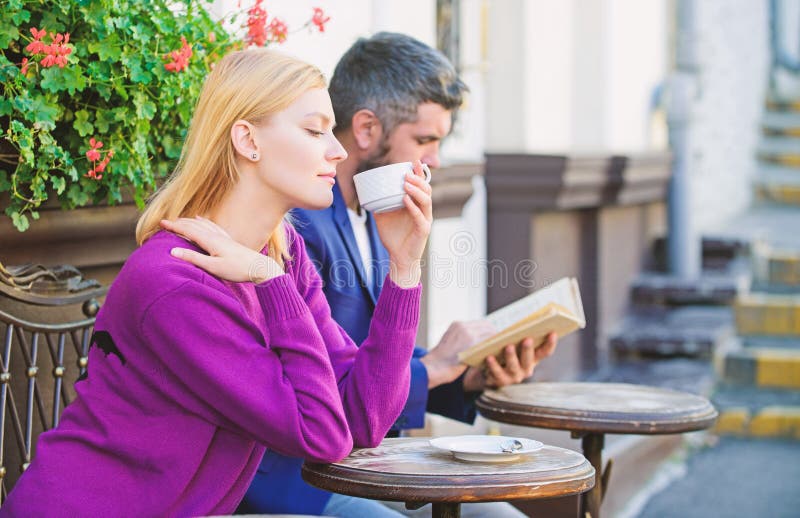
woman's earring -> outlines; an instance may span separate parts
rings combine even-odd
[[[252,152],[251,159],[253,160],[257,160],[258,158],[258,154],[254,152],[253,154]]]

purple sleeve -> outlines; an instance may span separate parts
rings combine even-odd
[[[387,277],[380,295],[371,321],[368,335],[360,347],[356,346],[343,329],[332,319],[329,305],[321,288],[322,282],[317,271],[309,260],[301,237],[295,233],[292,266],[300,292],[309,308],[323,337],[335,371],[346,417],[356,446],[373,447],[380,443],[401,413],[409,394],[410,380],[410,363],[418,327],[421,286],[405,289],[399,287]]]
[[[155,301],[145,312],[140,325],[140,331],[153,351],[182,383],[186,389],[184,405],[220,426],[235,430],[281,453],[320,462],[330,462],[344,458],[352,449],[352,440],[342,406],[333,369],[316,325],[292,278],[283,275],[256,287],[257,296],[266,316],[269,336],[265,336],[252,321],[235,298],[199,281],[188,281]]]

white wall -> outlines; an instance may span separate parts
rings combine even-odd
[[[358,37],[367,36],[382,30],[407,33],[429,44],[435,44],[435,0],[405,0],[401,2],[373,0],[268,0],[262,4],[268,14],[268,19],[277,16],[288,24],[290,31],[287,41],[275,47],[315,64],[329,77],[339,58]],[[326,25],[325,33],[319,33],[315,27],[295,32],[311,17],[314,6],[322,8],[331,19]],[[237,10],[237,4],[241,3],[245,12],[254,2],[246,0],[215,0],[213,9],[218,13],[229,13]],[[244,13],[240,18],[243,24],[247,17]]]
[[[691,140],[688,168],[691,194],[690,205],[693,229],[698,240],[702,233],[746,208],[751,200],[751,179],[757,167],[755,157],[760,131],[759,125],[766,92],[768,65],[768,28],[766,0],[705,0],[696,4],[697,36],[695,46],[698,63],[697,94],[692,107],[690,123]]]
[[[507,0],[490,3],[489,74],[487,81],[487,150],[495,152],[559,153],[593,151],[633,152],[666,146],[664,139],[653,139],[650,101],[654,89],[667,73],[667,0],[638,1],[634,0],[565,0],[557,2],[546,0]]]

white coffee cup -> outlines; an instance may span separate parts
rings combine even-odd
[[[387,212],[404,207],[403,200],[406,193],[404,186],[406,175],[413,171],[413,164],[409,162],[401,162],[371,169],[355,175],[354,180],[356,190],[360,205],[366,210],[375,213]],[[426,164],[422,164],[426,182],[430,183],[431,173],[429,168]]]

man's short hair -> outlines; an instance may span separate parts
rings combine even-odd
[[[382,31],[369,38],[359,38],[339,61],[330,82],[329,90],[339,131],[347,129],[351,126],[353,115],[362,109],[368,109],[377,116],[386,134],[391,133],[398,124],[415,121],[418,105],[427,102],[436,103],[455,114],[462,103],[467,87],[458,76],[453,66],[442,53],[407,35]]]

